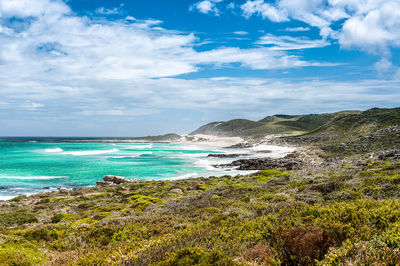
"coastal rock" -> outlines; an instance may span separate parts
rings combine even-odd
[[[236,144],[225,148],[233,149],[236,149],[249,148],[253,147],[253,145],[248,143],[240,143]]]
[[[225,158],[233,158],[242,156],[246,156],[249,154],[209,154],[207,157]]]
[[[107,175],[103,177],[103,180],[106,182],[111,182],[117,184],[128,183],[130,182],[129,179],[125,178],[125,177],[113,175]]]
[[[400,159],[400,150],[389,150],[391,151],[386,151],[379,154],[378,157],[380,160],[391,159]]]
[[[97,181],[96,184],[98,186],[105,186],[114,185],[114,183],[113,182],[103,181]]]
[[[260,150],[256,151],[256,153],[272,153],[272,151],[270,150]]]
[[[140,183],[145,182],[144,180],[136,179],[129,179],[125,177],[113,175],[107,175],[103,177],[103,181],[97,181],[96,185],[97,184],[99,186],[106,186],[118,184],[131,183]]]
[[[169,191],[178,195],[182,195],[183,193],[183,191],[181,189],[178,188],[172,189]]]
[[[237,160],[231,163],[227,164],[215,165],[215,167],[220,168],[224,168],[228,167],[230,168],[234,167],[238,170],[262,170],[275,169],[290,170],[299,169],[303,163],[300,159],[291,159],[283,158],[279,159],[263,158],[259,158],[257,159],[247,159]]]

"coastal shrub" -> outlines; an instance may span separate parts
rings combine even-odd
[[[77,207],[77,208],[82,210],[86,210],[95,206],[95,204],[93,203],[86,202],[79,204]]]
[[[38,228],[25,230],[23,234],[26,239],[30,241],[35,241],[37,242],[44,241],[48,242],[52,241],[58,237],[56,233],[48,227],[41,227],[43,228]]]
[[[327,250],[326,243],[324,239],[322,231],[318,228],[314,226],[305,227],[303,226],[295,226],[284,232],[278,236],[283,239],[284,245],[285,253],[287,253],[286,260],[289,259],[288,263],[305,264],[311,264],[317,259],[321,259]]]
[[[16,197],[15,197],[10,200],[12,202],[19,202],[28,198],[26,195],[21,195]]]
[[[12,265],[31,266],[40,265],[44,264],[45,260],[45,255],[44,257],[43,252],[33,245],[28,243],[16,243],[9,241],[0,245],[0,265]]]
[[[32,223],[37,222],[38,220],[35,215],[35,214],[29,211],[21,210],[17,210],[19,211],[6,212],[1,214],[0,217],[0,227],[18,226],[20,225]]]
[[[47,263],[51,265],[106,265],[114,264],[141,265],[188,265],[230,265],[234,263],[248,265],[294,265],[303,264],[339,265],[388,264],[400,261],[398,257],[400,245],[400,204],[398,200],[400,185],[400,169],[381,161],[377,161],[370,165],[363,164],[337,169],[333,167],[322,170],[293,172],[268,170],[248,176],[194,179],[164,182],[149,182],[144,185],[138,184],[83,189],[66,197],[55,192],[49,192],[49,197],[29,196],[29,204],[25,201],[0,204],[0,223],[7,224],[1,226],[0,247],[3,257],[5,250],[20,250],[27,259],[27,265],[39,265],[45,263],[45,255],[49,256]],[[19,216],[35,218],[16,222],[16,210],[24,208],[19,211]],[[6,256],[4,260],[7,264],[22,264],[21,260],[11,260]],[[171,189],[181,189],[183,194],[170,193]],[[36,252],[40,252],[42,260],[36,260]],[[360,173],[372,169],[367,176]],[[29,225],[36,220],[40,220],[40,224]],[[14,228],[22,223],[27,226]],[[12,254],[12,258],[18,258],[18,254]],[[49,203],[44,203],[43,199],[49,199]]]
[[[81,266],[94,265],[99,266],[108,265],[110,264],[105,261],[105,256],[102,254],[94,253],[96,254],[91,253],[77,260],[76,265]]]
[[[139,195],[135,195],[128,198],[130,199],[132,204],[131,207],[132,208],[138,211],[142,211],[148,207],[149,206],[154,204],[158,204],[162,203],[162,200],[158,198],[156,198],[149,196]]]
[[[101,220],[113,214],[110,212],[99,212],[101,213],[97,213],[93,218],[96,220]]]
[[[278,202],[286,201],[287,199],[288,198],[284,195],[276,195],[273,199],[273,201]]]
[[[338,182],[332,181],[328,182],[326,182],[318,184],[312,185],[309,189],[317,191],[325,195],[326,194],[332,193],[334,191],[340,189],[342,185]]]
[[[109,244],[112,240],[112,238],[116,231],[116,228],[110,227],[98,227],[100,228],[96,228],[90,231],[89,234],[90,239],[93,239],[97,244],[98,242],[101,246],[105,246]]]
[[[274,249],[267,245],[263,244],[259,244],[254,247],[250,248],[246,250],[245,251],[242,256],[245,261],[256,264],[257,265],[281,265],[281,262],[278,257],[277,253]]]
[[[386,245],[385,243],[378,239],[374,239],[369,241],[364,241],[353,243],[349,240],[344,243],[340,248],[335,248],[331,249],[324,259],[318,262],[317,264],[322,266],[323,265],[398,265],[400,258],[400,250],[397,248],[393,249]]]
[[[54,214],[56,215],[52,216],[51,221],[53,223],[58,223],[62,221],[73,221],[77,219],[77,215],[73,214]]]
[[[290,172],[288,171],[270,170],[261,170],[263,171],[259,171],[254,177],[254,179],[260,182],[266,182],[272,179],[279,177],[288,177],[290,176]]]
[[[262,195],[259,199],[262,201],[268,201],[272,200],[275,196],[275,194],[273,193],[266,193]]]
[[[238,265],[232,259],[225,255],[221,252],[216,250],[210,251],[205,251],[197,246],[192,248],[184,248],[178,251],[171,254],[167,260],[163,261],[158,264],[159,266],[180,265],[222,265],[220,266]]]

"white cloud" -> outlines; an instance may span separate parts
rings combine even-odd
[[[277,8],[267,3],[266,3],[262,0],[257,0],[253,1],[248,1],[242,5],[241,4],[241,8],[243,11],[245,16],[248,17],[257,14],[261,15],[263,18],[267,18],[272,21],[275,22],[282,22],[287,21],[289,20],[285,11]]]
[[[0,15],[2,18],[17,17],[35,17],[44,16],[53,17],[62,15],[68,13],[70,13],[70,9],[60,0],[48,1],[50,0],[34,0],[36,1],[28,0],[0,0]]]
[[[284,29],[283,30],[283,31],[292,32],[303,32],[310,31],[310,28],[308,27],[288,27]]]
[[[243,87],[219,83],[212,80],[204,81],[187,81],[172,77],[197,71],[204,67],[235,67],[240,66],[251,69],[277,69],[325,65],[322,63],[305,61],[299,56],[290,55],[285,52],[266,47],[247,49],[242,49],[235,47],[223,47],[199,52],[194,49],[200,42],[195,35],[165,29],[160,26],[162,22],[157,20],[139,20],[129,16],[124,20],[109,21],[103,18],[80,17],[73,13],[65,3],[60,1],[42,0],[28,1],[16,0],[10,1],[0,0],[1,27],[0,40],[0,108],[5,111],[0,113],[0,120],[9,119],[10,115],[15,119],[27,119],[33,116],[69,120],[78,119],[82,116],[101,116],[144,115],[170,108],[206,108],[209,99],[212,106],[217,108],[221,101],[218,97],[225,97],[226,103],[242,101],[243,96],[239,91],[229,95],[228,88],[243,89]],[[21,29],[5,22],[12,17],[17,17],[27,23]],[[208,86],[214,90],[201,87]]]
[[[240,35],[248,35],[249,33],[245,31],[236,31],[232,33],[235,33],[233,34]]]
[[[394,75],[393,79],[396,80],[400,80],[400,68],[397,68],[397,69]]]
[[[106,15],[111,15],[120,14],[122,12],[121,7],[124,5],[120,5],[122,6],[112,8],[110,9],[103,7],[99,7],[101,8],[96,9],[96,13]]]
[[[242,7],[244,16],[260,15],[274,22],[280,22],[290,20],[288,19],[301,21],[309,25],[320,29],[320,35],[324,38],[329,38],[338,39],[341,46],[345,48],[351,48],[360,49],[370,53],[379,54],[384,53],[387,57],[390,53],[390,49],[394,47],[400,47],[400,2],[397,0],[277,0],[273,2],[267,2],[263,0],[248,0]]]
[[[204,14],[213,13],[216,15],[219,15],[219,9],[215,5],[223,0],[204,0],[199,2],[198,2],[191,6],[190,9],[190,10],[194,10],[195,9]]]
[[[272,50],[297,50],[301,49],[320,48],[325,47],[331,44],[325,40],[313,40],[306,38],[302,37],[281,36],[277,36],[272,34],[268,34],[260,38],[256,43],[264,45],[270,45]]]
[[[378,62],[374,63],[376,64],[374,65],[378,72],[379,73],[381,74],[389,71],[393,68],[393,64],[386,58],[381,58]]]
[[[360,48],[369,52],[380,54],[382,53],[389,54],[389,47],[400,47],[400,2],[396,1],[387,1],[376,7],[363,11],[359,10],[352,17],[345,21],[342,30],[339,35],[339,42],[345,47],[353,47]]]

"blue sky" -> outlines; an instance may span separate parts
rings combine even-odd
[[[394,107],[400,104],[400,0],[196,0],[138,0],[132,1],[62,0],[0,0],[0,136],[135,136],[173,132],[186,133],[205,123],[242,117],[255,120],[277,113],[297,114],[330,112],[346,109],[365,109],[373,107]]]

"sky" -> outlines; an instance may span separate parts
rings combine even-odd
[[[302,114],[331,112],[343,110],[363,110],[374,107],[400,107],[400,0],[144,0],[0,0],[0,136],[134,136],[153,135],[174,132],[181,134],[188,133],[208,122],[243,118],[258,120],[273,114]]]

